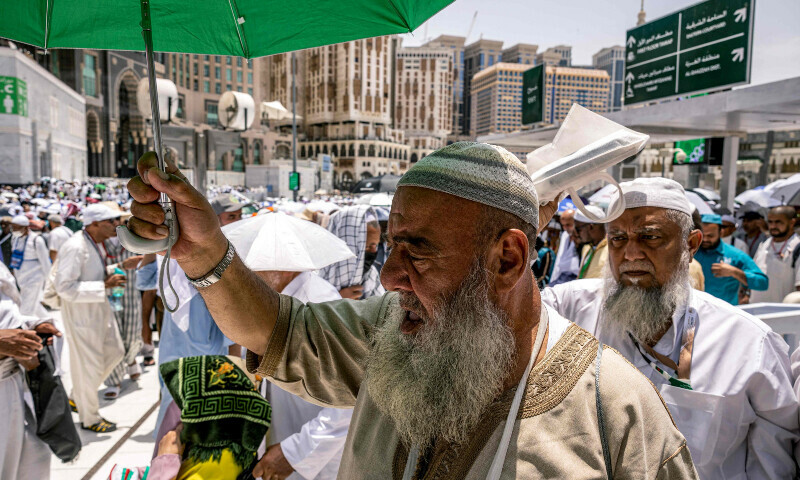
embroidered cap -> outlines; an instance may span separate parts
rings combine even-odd
[[[587,224],[591,224],[598,223],[584,215],[581,211],[576,209],[574,217],[574,221],[583,223]],[[603,209],[598,206],[592,205],[586,205],[586,209],[594,215],[600,217],[604,217],[605,215]]]
[[[404,186],[413,186],[435,190],[499,209],[515,215],[538,229],[538,197],[532,180],[525,166],[517,157],[501,147],[484,143],[468,142],[456,142],[433,152],[413,165],[398,183],[398,188]]]
[[[720,215],[716,214],[703,214],[701,217],[701,223],[722,225],[722,218]]]

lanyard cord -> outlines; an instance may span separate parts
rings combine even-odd
[[[10,233],[1,239],[0,240],[0,245],[4,244],[12,236],[11,233]]]
[[[783,243],[779,251],[775,249],[775,243],[774,238],[771,247],[773,251],[779,258],[783,259],[783,252],[786,247],[788,244],[789,238],[787,238]]]
[[[170,267],[171,252],[172,246],[170,245],[167,249],[166,254],[162,261],[161,267],[159,270],[159,289],[163,302],[165,308],[171,313],[176,312],[180,304],[180,300],[176,291],[171,281],[171,276],[169,271]],[[164,276],[166,270],[166,272],[168,285],[175,299],[175,304],[171,307],[166,299],[164,287]]]
[[[579,272],[578,279],[582,279],[585,275],[593,258],[595,251],[596,247],[592,246],[590,250],[585,259],[584,263]]]

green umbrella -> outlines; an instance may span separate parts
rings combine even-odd
[[[160,169],[165,170],[153,57],[153,51],[240,56],[250,58],[364,38],[412,31],[454,0],[156,0],[151,4],[150,0],[91,0],[66,1],[46,0],[16,0],[4,2],[0,25],[0,36],[44,48],[84,48],[114,50],[140,50],[145,47],[151,99],[154,140]],[[166,250],[179,238],[173,203],[165,194],[161,194],[160,200],[171,235],[161,241],[146,240],[136,236],[123,227],[118,228],[119,240],[127,249],[137,253],[154,253]]]

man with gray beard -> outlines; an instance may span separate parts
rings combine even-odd
[[[776,478],[796,478],[795,464],[792,455],[792,442],[798,440],[798,401],[793,391],[787,344],[763,322],[724,301],[690,287],[689,263],[702,242],[702,233],[693,226],[690,203],[678,182],[661,178],[650,178],[621,183],[627,209],[623,215],[608,224],[609,261],[604,279],[580,280],[545,290],[542,294],[543,301],[593,334],[601,341],[619,351],[657,386],[679,429],[685,436],[700,477],[704,479]],[[610,208],[620,199],[614,198]]]
[[[499,147],[462,141],[433,152],[415,164],[400,180],[389,218],[387,236],[392,251],[381,271],[381,282],[390,293],[360,301],[342,300],[309,305],[274,291],[244,265],[220,232],[207,201],[170,165],[170,175],[156,170],[152,153],[139,160],[139,176],[128,184],[135,201],[131,229],[148,238],[161,238],[163,213],[156,201],[161,190],[176,202],[181,236],[171,252],[196,285],[218,325],[230,337],[248,348],[248,366],[281,388],[321,406],[354,408],[338,479],[366,479],[631,478],[687,479],[697,477],[685,442],[651,384],[615,351],[602,348],[590,334],[543,305],[529,264],[537,230],[547,223],[557,204],[545,206],[540,223],[538,196],[526,168],[514,155]]]

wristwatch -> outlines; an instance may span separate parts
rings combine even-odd
[[[230,265],[236,254],[233,244],[228,240],[228,247],[225,255],[219,263],[211,271],[199,278],[194,279],[186,275],[186,277],[192,285],[199,289],[208,287],[219,281],[223,273]]]

